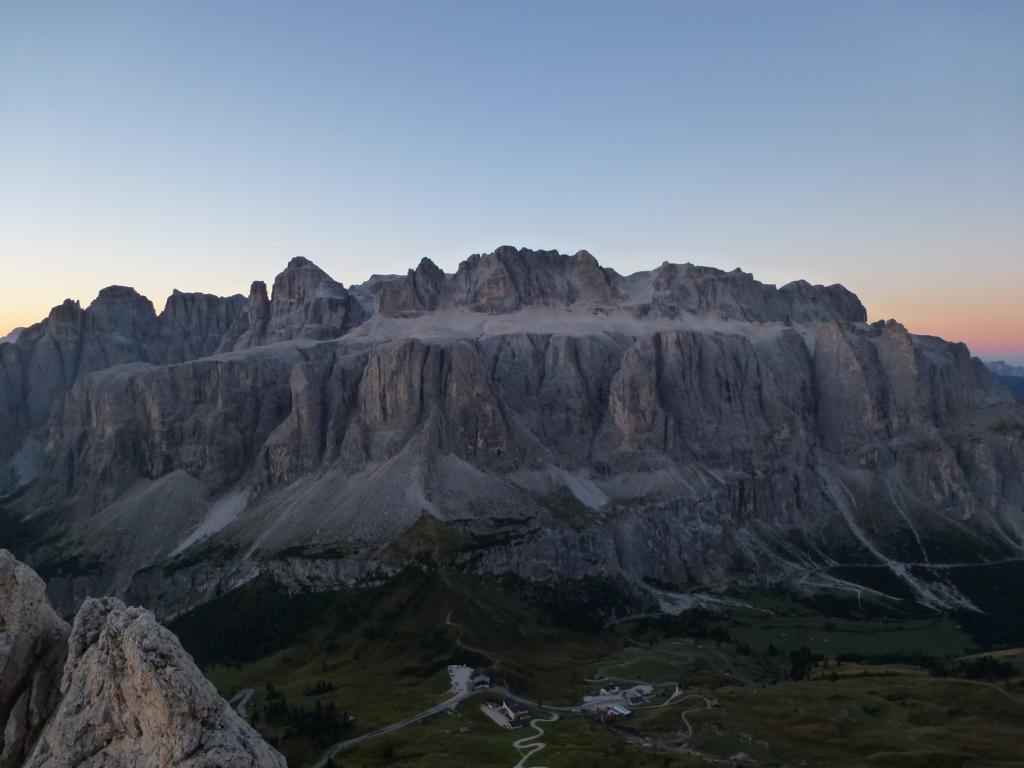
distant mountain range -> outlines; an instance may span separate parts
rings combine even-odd
[[[10,331],[6,336],[0,337],[0,344],[8,343],[12,343],[16,342],[24,328],[19,327]]]
[[[1002,380],[1005,385],[1019,397],[1024,398],[1024,366],[1015,366],[1002,361],[986,361],[986,366]]]
[[[1002,361],[986,361],[985,365],[992,371],[998,375],[1002,376],[1019,377],[1024,377],[1024,366],[1013,365]]]
[[[511,573],[533,580],[613,578],[659,599],[660,591],[751,580],[783,582],[800,589],[867,589],[939,609],[979,609],[952,564],[999,562],[1024,556],[1024,408],[962,344],[911,334],[895,320],[869,324],[859,299],[842,286],[764,285],[745,272],[667,263],[626,277],[601,266],[587,251],[571,255],[507,247],[466,259],[452,275],[425,259],[403,276],[379,276],[347,289],[307,259],[293,258],[271,287],[254,282],[247,297],[173,293],[162,313],[130,287],[107,287],[86,309],[70,299],[0,350],[0,466],[8,493],[0,517],[9,543],[42,573],[56,607],[68,614],[89,594],[117,594],[171,616],[262,574],[299,588],[351,583],[401,565],[393,544],[426,517],[441,527],[452,564],[485,573]]]

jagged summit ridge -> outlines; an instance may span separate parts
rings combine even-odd
[[[656,269],[624,277],[603,266],[586,250],[570,256],[557,252],[502,246],[491,253],[471,255],[449,276],[427,258],[404,276],[381,276],[348,290],[306,257],[294,257],[275,279],[270,295],[263,281],[253,282],[247,298],[174,291],[158,315],[150,301],[128,286],[105,287],[85,309],[71,298],[53,308],[45,320],[21,332],[13,343],[0,344],[0,490],[32,479],[37,474],[44,429],[50,415],[76,381],[95,371],[128,363],[164,365],[290,340],[326,340],[346,335],[376,314],[382,319],[438,314],[438,320],[426,335],[480,335],[479,327],[448,323],[447,316],[467,311],[484,316],[500,316],[531,310],[596,309],[649,323],[635,328],[671,327],[690,318],[759,323],[863,322],[866,316],[858,298],[841,286],[822,287],[800,282],[777,288],[759,283],[745,272],[665,263]],[[594,333],[594,323],[579,329],[565,318],[548,314],[541,328],[559,327],[563,333]],[[400,326],[366,330],[368,338],[392,338],[424,333],[418,328]],[[529,330],[513,322],[496,332]]]
[[[804,281],[793,282],[780,289],[757,282],[752,276],[739,270],[728,272],[714,268],[665,263],[653,271],[624,276],[604,267],[586,250],[569,256],[553,251],[537,251],[504,246],[489,254],[476,254],[463,261],[454,275],[446,275],[427,258],[405,276],[379,279],[374,284],[377,312],[397,316],[446,309],[463,309],[491,313],[513,312],[529,306],[558,307],[573,306],[626,309],[640,315],[654,314],[674,318],[684,313],[723,319],[760,322],[866,321],[866,312],[856,296],[841,286],[813,286]]]
[[[338,282],[309,260],[302,256],[291,259],[286,268],[275,279],[271,296],[268,300],[265,284],[259,281],[252,283],[248,305],[221,345],[221,352],[295,339],[326,339],[338,337],[364,320],[364,311],[357,299]]]
[[[386,314],[397,314],[459,308],[494,313],[515,311],[526,306],[565,306],[575,304],[594,306],[613,306],[622,300],[613,285],[614,272],[602,268],[586,250],[569,257],[554,251],[539,251],[503,246],[489,254],[474,254],[460,264],[455,274],[447,277],[430,259],[423,259],[415,270],[410,270],[407,276],[378,282],[377,310]]]

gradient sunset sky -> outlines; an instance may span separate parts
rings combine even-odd
[[[505,243],[573,252],[584,247],[622,273],[651,268],[665,260],[744,268],[764,282],[841,282],[861,296],[872,320],[894,316],[914,331],[965,341],[980,356],[1024,362],[1024,7],[1020,0],[744,2],[387,2],[49,2],[6,0],[0,4],[0,332],[37,321],[66,296],[88,302],[107,283],[131,284],[161,306],[172,288],[243,294],[252,279],[271,280],[292,255],[306,255],[348,285],[376,272],[403,272],[426,255],[451,272],[461,258]]]

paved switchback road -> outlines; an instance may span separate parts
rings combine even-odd
[[[250,688],[246,688],[241,690],[235,694],[229,702],[229,706],[235,707],[238,713],[243,719],[247,719],[247,707],[251,699],[254,694],[254,690]]]

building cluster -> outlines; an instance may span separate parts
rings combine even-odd
[[[585,710],[585,714],[589,718],[600,722],[604,722],[621,719],[630,716],[633,712],[628,708],[618,704],[611,704],[613,705],[599,706]]]
[[[588,704],[585,710],[587,716],[600,721],[616,720],[632,715],[631,707],[641,706],[649,702],[654,693],[654,687],[646,684],[639,684],[624,690],[615,684],[600,688],[596,695],[584,697],[584,701]]]
[[[526,724],[529,718],[529,711],[526,706],[517,701],[505,699],[499,709],[503,715],[508,719],[510,729]]]
[[[480,690],[489,688],[493,685],[490,678],[487,674],[479,674],[472,678],[471,683],[474,690]]]
[[[632,706],[636,706],[647,703],[654,694],[654,687],[644,684],[640,684],[631,688],[624,692],[624,698],[627,705]]]
[[[505,728],[512,729],[520,727],[528,723],[530,716],[529,709],[523,704],[515,700],[507,698],[499,704],[489,703],[481,705],[481,711],[498,725]]]

